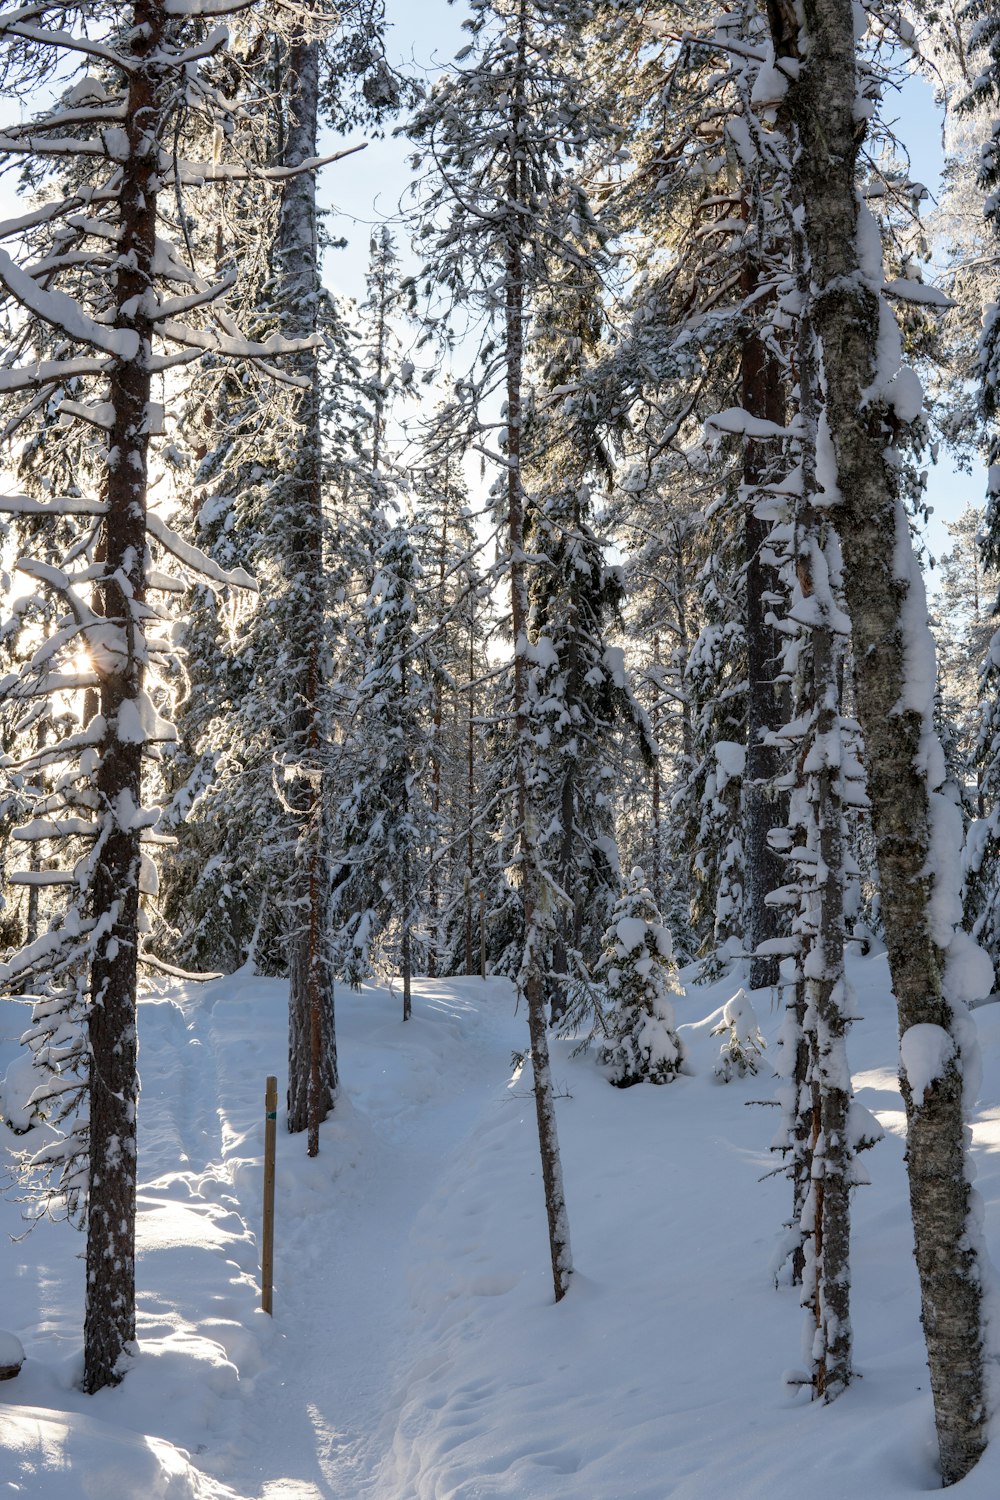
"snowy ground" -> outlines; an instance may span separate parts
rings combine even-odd
[[[19,1377],[0,1389],[0,1493],[49,1500],[563,1500],[862,1500],[911,1496],[935,1487],[931,1416],[907,1215],[894,1021],[884,957],[853,966],[863,1012],[849,1042],[859,1096],[881,1119],[888,1137],[865,1161],[874,1182],[855,1196],[855,1312],[858,1382],[830,1409],[812,1405],[781,1378],[800,1362],[801,1316],[794,1291],[774,1289],[768,1270],[789,1193],[768,1152],[777,1112],[747,1105],[772,1093],[767,1073],[721,1086],[711,1078],[718,1045],[704,1020],[734,992],[734,982],[690,990],[678,1007],[696,1074],[663,1088],[610,1089],[589,1058],[555,1045],[560,1129],[577,1272],[565,1302],[552,1306],[532,1101],[510,1060],[526,1043],[526,1026],[504,981],[425,981],[417,986],[413,1021],[401,1024],[401,997],[374,989],[338,998],[344,1094],[314,1162],[279,1128],[275,1318],[261,1313],[256,1280],[265,1074],[283,1072],[285,1020],[283,987],[242,974],[202,986],[176,987],[142,1003],[140,1353],[122,1387],[89,1399],[81,1395],[81,1239],[65,1226],[44,1224],[24,1243],[7,1242],[0,1288],[0,1328],[18,1334],[29,1356]],[[978,1012],[986,1078],[974,1137],[995,1260],[1000,1249],[1000,1005]],[[994,1500],[1000,1483],[1000,1435],[978,1470],[953,1492],[963,1500]],[[0,1072],[14,1056],[23,1013],[0,1003]],[[764,993],[756,997],[764,1030],[773,1038],[779,1018]],[[18,1208],[0,1204],[0,1228],[19,1232]]]

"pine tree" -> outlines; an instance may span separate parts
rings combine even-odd
[[[644,871],[635,867],[615,907],[605,936],[600,974],[607,991],[607,1040],[597,1056],[611,1083],[622,1089],[644,1081],[659,1084],[674,1081],[684,1061],[683,1045],[677,1035],[671,995],[682,994],[673,962],[671,939],[645,881]]]
[[[318,355],[315,348],[299,357],[296,372],[302,383],[292,455],[276,489],[287,537],[291,590],[289,617],[295,617],[295,631],[286,635],[288,736],[284,747],[285,805],[298,834],[288,903],[289,1023],[288,1130],[308,1132],[307,1154],[315,1156],[319,1148],[319,1127],[333,1106],[338,1085],[332,974],[329,950],[329,889],[324,788],[325,708],[324,659],[326,654],[322,434]],[[278,306],[284,323],[299,338],[317,341],[319,325],[320,265],[314,176],[296,170],[283,190],[274,250]],[[288,124],[282,163],[293,170],[317,155],[321,53],[319,40],[302,27],[290,38],[286,64],[288,80]]]
[[[668,5],[647,28],[641,68],[628,67],[638,81],[628,89],[629,143],[637,164],[620,189],[625,219],[637,229],[644,277],[638,281],[621,363],[631,364],[639,400],[649,413],[643,425],[649,466],[674,448],[707,491],[700,507],[718,535],[703,574],[702,631],[692,631],[690,667],[690,754],[683,797],[689,825],[672,840],[691,860],[691,894],[697,937],[706,955],[706,976],[746,950],[754,985],[775,982],[774,960],[753,952],[775,933],[778,910],[765,899],[781,878],[766,835],[783,817],[772,783],[777,769],[769,734],[788,714],[777,675],[778,643],[769,621],[775,587],[774,567],[755,508],[757,493],[773,476],[789,387],[787,345],[788,239],[781,207],[780,166],[760,144],[773,123],[775,104],[765,22],[757,6],[749,3],[723,13]],[[725,437],[723,465],[699,455],[691,439],[697,418]],[[715,756],[715,743],[743,748],[742,768],[735,750],[724,749],[725,768]],[[649,42],[650,30],[660,39],[660,52]]]
[[[147,924],[140,900],[156,892],[156,870],[146,850],[159,814],[144,804],[144,767],[173,733],[158,711],[155,675],[173,661],[167,614],[156,598],[184,586],[153,562],[158,553],[218,583],[248,586],[246,574],[227,574],[184,542],[148,505],[148,469],[165,421],[158,389],[167,372],[209,354],[267,363],[298,348],[294,342],[252,343],[241,336],[221,306],[233,278],[205,281],[173,246],[169,216],[178,200],[212,182],[249,176],[239,149],[254,149],[216,92],[199,86],[200,61],[223,49],[229,34],[220,26],[205,37],[199,20],[156,0],[137,0],[123,18],[94,3],[72,8],[64,31],[39,28],[34,12],[12,11],[0,22],[5,90],[18,95],[47,84],[83,52],[101,77],[83,76],[30,123],[10,125],[0,137],[5,153],[25,158],[41,186],[39,199],[21,223],[21,260],[0,254],[0,277],[18,313],[2,386],[15,407],[8,430],[25,431],[45,401],[99,432],[98,495],[8,496],[1,503],[7,513],[82,520],[58,567],[24,558],[20,567],[59,599],[61,617],[7,701],[58,691],[85,693],[86,724],[41,747],[21,764],[26,774],[55,770],[54,791],[36,835],[84,851],[61,877],[70,897],[49,930],[5,965],[8,983],[29,974],[42,997],[35,1013],[39,1052],[62,1069],[64,1095],[86,1090],[90,1107],[47,1160],[72,1200],[86,1190],[87,1246],[84,1388],[93,1392],[122,1378],[122,1360],[135,1338],[136,975]],[[185,161],[186,118],[207,110],[228,148],[219,162]],[[35,354],[37,335],[43,348],[54,329],[59,346],[51,360]],[[76,1018],[85,1018],[86,1039],[72,1040]],[[45,163],[64,168],[46,184]],[[222,20],[231,10],[223,3],[212,14]]]
[[[695,728],[697,707],[689,674],[694,642],[699,638],[702,622],[696,581],[704,563],[707,538],[697,487],[692,494],[691,473],[677,455],[664,455],[648,467],[635,463],[625,471],[613,508],[614,534],[626,556],[624,610],[627,636],[626,655],[631,666],[639,698],[648,713],[658,752],[646,777],[637,765],[625,765],[618,806],[619,841],[647,873],[650,889],[672,933],[679,960],[685,964],[695,958],[699,942],[692,926],[695,851],[685,842],[692,834],[692,820],[680,814],[696,778]]]
[[[863,773],[852,751],[852,736],[841,710],[847,621],[843,609],[843,568],[837,536],[818,503],[817,454],[819,403],[812,327],[806,310],[798,325],[798,465],[802,492],[791,502],[772,499],[772,544],[778,553],[785,538],[789,597],[786,666],[797,690],[792,722],[776,735],[777,749],[791,748],[789,828],[783,837],[771,835],[777,851],[783,851],[794,878],[772,897],[793,908],[790,941],[781,943],[781,952],[791,954],[788,1009],[782,1035],[780,1074],[785,1075],[785,1134],[779,1145],[790,1154],[789,1171],[793,1186],[792,1267],[807,1313],[803,1342],[814,1396],[829,1401],[840,1395],[853,1378],[850,1240],[850,1189],[864,1179],[856,1164],[856,1151],[878,1139],[882,1130],[854,1103],[845,1041],[854,1006],[844,962],[850,869],[847,807],[863,802]],[[801,269],[807,261],[795,218],[791,224]],[[804,308],[808,308],[805,271],[799,269]]]
[[[590,235],[588,266],[575,266],[545,288],[533,320],[531,373],[541,394],[531,408],[525,428],[526,480],[532,502],[526,514],[526,542],[545,565],[533,571],[528,588],[532,701],[537,705],[535,739],[536,796],[540,807],[552,810],[540,839],[541,856],[552,876],[554,905],[550,966],[551,1012],[554,1018],[566,1013],[575,994],[586,1004],[590,975],[621,880],[611,789],[619,766],[633,754],[649,768],[658,754],[649,722],[632,689],[622,648],[613,642],[612,633],[621,628],[622,572],[609,564],[597,526],[601,481],[610,477],[607,447],[590,385],[604,320],[600,291],[601,233]]]
[[[481,834],[478,796],[481,769],[480,732],[476,722],[478,697],[486,669],[483,634],[488,615],[474,517],[461,474],[459,456],[446,444],[437,452],[433,419],[423,440],[424,457],[414,476],[414,548],[424,576],[425,610],[432,618],[433,637],[429,642],[432,704],[429,744],[431,786],[429,793],[431,845],[428,878],[428,973],[471,973],[479,970],[478,891],[472,892]]]
[[[357,0],[334,17],[316,9],[285,37],[271,35],[254,63],[270,92],[258,118],[268,156],[287,186],[269,216],[256,201],[234,205],[240,261],[248,270],[248,318],[268,332],[289,322],[313,340],[313,353],[300,357],[298,396],[291,402],[259,408],[233,383],[193,395],[188,429],[201,435],[195,531],[220,556],[236,555],[263,583],[259,607],[234,615],[230,604],[219,610],[202,596],[195,601],[188,633],[194,668],[171,813],[181,830],[180,848],[170,867],[165,912],[179,950],[203,963],[230,968],[249,959],[266,972],[289,973],[289,1126],[310,1132],[306,1149],[316,1152],[320,1119],[332,1105],[337,1079],[327,897],[332,850],[329,820],[331,741],[346,658],[347,621],[357,580],[370,565],[371,473],[364,461],[362,434],[368,429],[363,378],[342,310],[321,285],[319,259],[325,241],[313,194],[298,181],[294,163],[314,156],[320,111],[340,129],[399,104],[399,82],[385,64],[378,0]]]
[[[979,680],[987,664],[994,627],[991,615],[998,589],[997,574],[983,564],[981,546],[984,517],[981,509],[968,504],[955,521],[945,523],[953,544],[940,560],[940,595],[934,607],[942,710],[956,729],[955,759],[963,777],[975,777],[975,754],[979,723]],[[973,785],[965,797],[972,810],[981,815],[985,812],[978,786]]]

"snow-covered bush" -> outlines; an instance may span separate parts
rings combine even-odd
[[[766,1043],[760,1029],[754,1008],[744,989],[740,988],[724,1007],[722,1018],[712,1030],[711,1035],[723,1037],[719,1057],[714,1067],[714,1075],[721,1081],[727,1083],[735,1076],[743,1077],[747,1073],[756,1074],[759,1060]]]
[[[634,868],[615,908],[605,938],[599,968],[608,1000],[608,1038],[598,1057],[612,1085],[623,1088],[646,1081],[662,1085],[676,1077],[684,1058],[683,1047],[675,1031],[674,1009],[670,996],[683,993],[672,958],[672,943],[640,868]]]

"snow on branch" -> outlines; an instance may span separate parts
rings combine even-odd
[[[219,585],[245,589],[257,592],[257,582],[242,568],[231,570],[224,569],[199,549],[188,543],[164,523],[160,517],[150,511],[146,517],[149,534],[176,557],[184,566],[200,576]]]
[[[58,361],[42,361],[35,364],[0,370],[0,394],[63,383],[77,377],[105,375],[109,367],[109,361],[85,357],[75,359]]]
[[[149,314],[154,318],[159,319],[172,317],[213,301],[221,297],[233,287],[239,277],[235,268],[231,268],[220,280],[212,284],[201,286],[186,296],[177,297],[157,303],[154,302]]]
[[[125,361],[135,359],[139,350],[139,334],[132,329],[112,329],[98,323],[88,316],[74,299],[66,293],[40,288],[29,274],[22,270],[4,250],[0,249],[0,280],[16,301],[47,323],[71,339],[88,344]]]
[[[900,300],[933,307],[944,310],[956,307],[957,303],[939,288],[908,278],[897,278],[884,284],[882,290],[887,294]]]
[[[6,756],[0,762],[7,771],[33,772],[47,765],[66,760],[79,751],[99,746],[107,732],[106,720],[100,715],[96,715],[84,730],[37,748],[18,761]]]
[[[172,16],[192,19],[197,18],[203,19],[233,15],[252,8],[257,4],[257,0],[162,0],[162,9],[165,14]]]
[[[113,48],[61,30],[54,31],[24,23],[20,18],[25,15],[24,7],[5,15],[0,14],[0,37],[8,37],[21,39],[61,51],[74,51],[98,58],[127,74],[134,72],[136,66],[134,62]],[[35,8],[34,13],[39,15],[39,10]]]
[[[166,962],[145,948],[141,948],[139,954],[139,962],[158,972],[174,978],[188,981],[205,982],[223,978],[223,973],[188,971]]]
[[[326,155],[307,158],[294,166],[267,168],[258,168],[247,165],[198,163],[178,160],[164,178],[164,186],[174,186],[178,181],[186,186],[202,186],[210,183],[258,180],[272,182],[281,182],[304,173],[317,171],[322,167],[366,149],[367,143],[363,143]]]
[[[78,624],[82,626],[94,626],[102,623],[101,619],[75,592],[73,586],[74,580],[63,570],[37,559],[23,557],[16,560],[14,566],[16,570],[47,585],[65,598]]]
[[[320,346],[323,340],[319,335],[303,340],[286,339],[276,333],[262,343],[209,330],[195,329],[169,318],[163,318],[156,321],[157,332],[165,339],[205,352],[225,354],[237,358],[253,358],[303,353]]]
[[[0,514],[39,516],[87,515],[92,516],[103,516],[107,510],[107,503],[86,497],[62,496],[43,501],[27,495],[0,495]]]
[[[109,432],[113,429],[115,412],[111,402],[101,402],[93,404],[83,403],[64,398],[57,408],[59,414],[77,418],[101,430]]]
[[[53,839],[67,837],[96,837],[100,827],[91,820],[77,817],[65,817],[60,819],[36,818],[12,831],[11,836],[14,840],[30,842],[45,839]]]
[[[731,407],[709,417],[705,420],[705,431],[706,437],[724,434],[745,436],[753,440],[782,439],[797,435],[799,428],[796,421],[786,427],[765,419],[756,417],[740,407]]]
[[[70,926],[51,930],[19,950],[11,959],[0,965],[0,984],[9,988],[17,978],[62,955],[66,957],[77,952],[80,937],[92,932],[97,923],[91,919],[81,920],[78,913],[72,913],[74,920]]]
[[[8,140],[29,139],[40,133],[92,124],[105,125],[115,125],[123,123],[127,117],[125,103],[112,101],[84,108],[68,108],[57,112],[41,120],[13,123],[0,129],[0,137]]]
[[[0,152],[9,155],[18,155],[54,157],[73,157],[88,156],[97,158],[114,159],[110,147],[116,132],[110,129],[105,140],[81,140],[74,137],[59,137],[39,140],[33,135],[27,135],[22,139],[0,134]]]
[[[74,194],[66,198],[47,202],[30,213],[0,221],[0,239],[4,239],[19,236],[27,231],[62,217],[74,206],[99,202],[112,196],[111,191],[87,189]],[[99,220],[73,216],[66,219],[73,228],[82,228],[88,233],[99,234],[108,239],[115,239],[114,232]]]
[[[180,52],[166,51],[151,54],[147,59],[147,64],[164,64],[174,67],[185,65],[214,55],[225,48],[229,41],[229,30],[224,26],[217,26],[202,40]]]

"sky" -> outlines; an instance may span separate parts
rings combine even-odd
[[[359,133],[350,138],[352,144],[368,139],[364,150],[324,169],[319,186],[320,201],[330,209],[329,232],[335,237],[343,236],[348,242],[346,248],[332,253],[327,267],[333,286],[345,295],[363,300],[371,230],[386,221],[396,221],[396,237],[400,249],[405,255],[408,232],[401,218],[408,205],[412,175],[406,161],[413,148],[403,137],[394,135],[391,122],[383,139],[370,139]],[[391,62],[404,72],[425,80],[450,62],[463,43],[464,6],[452,6],[445,0],[387,0],[386,10],[390,25],[386,50]]]

